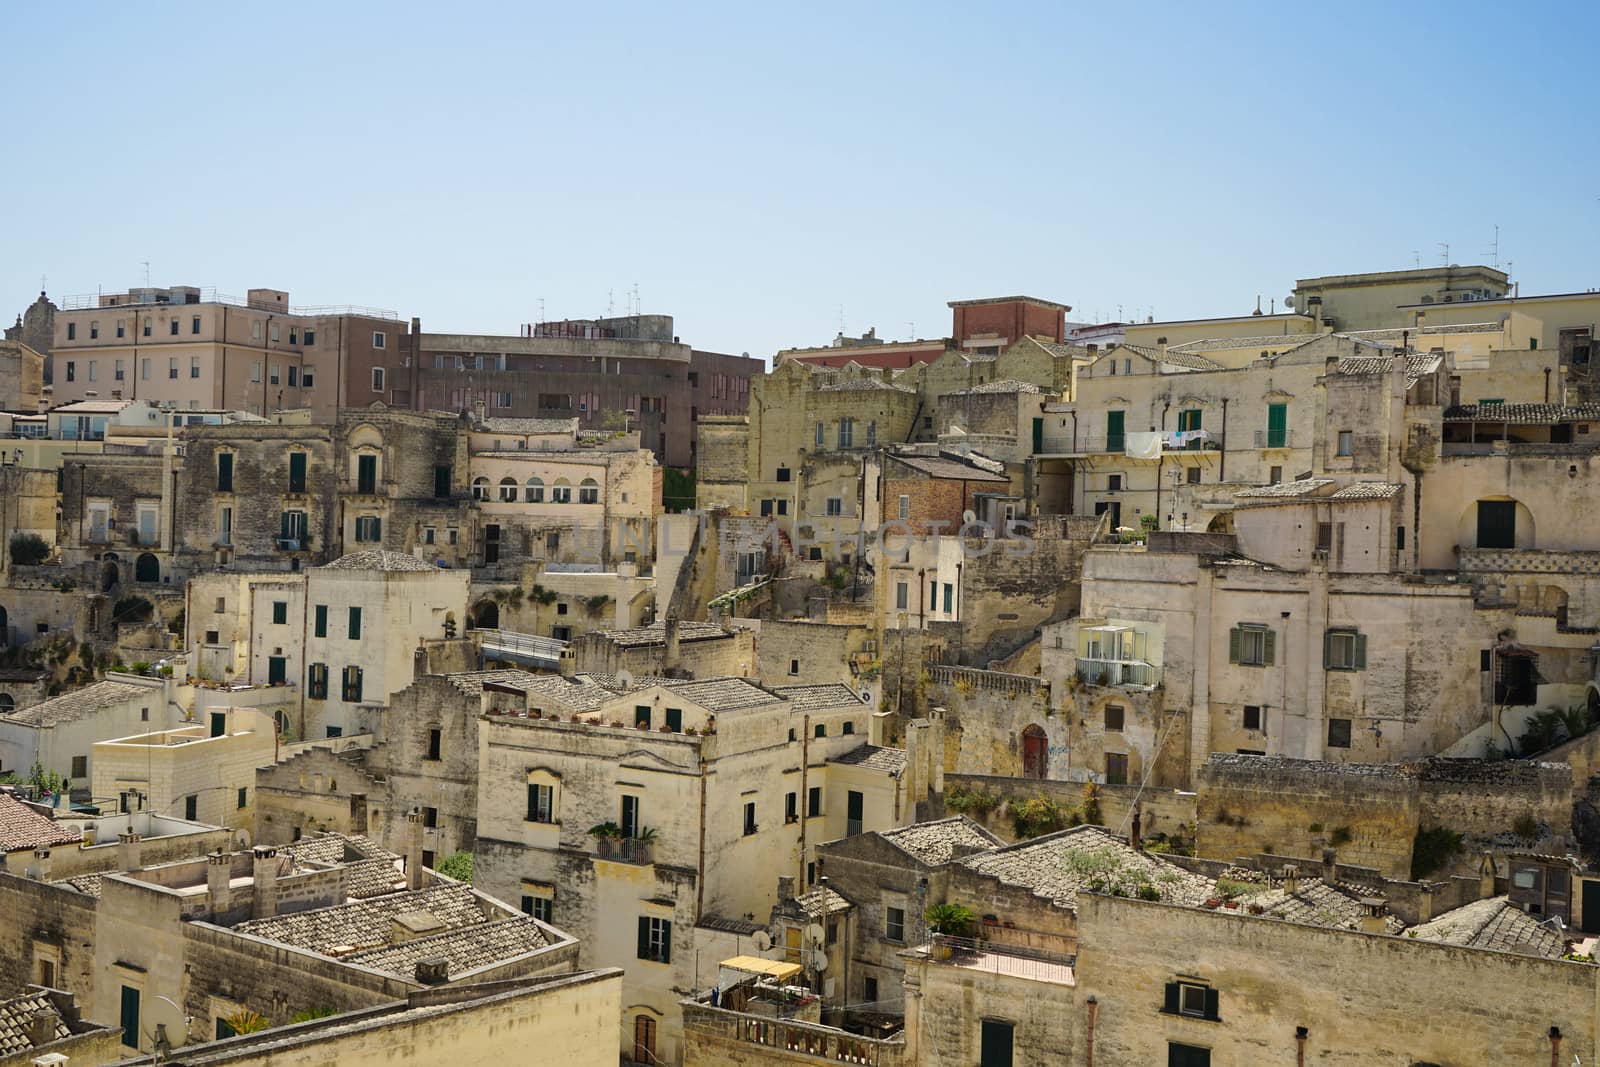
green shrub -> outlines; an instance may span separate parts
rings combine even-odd
[[[982,789],[969,789],[959,786],[952,786],[945,791],[945,805],[947,810],[954,813],[974,815],[981,818],[999,806],[1000,798]]]
[[[1512,825],[1513,833],[1524,841],[1530,843],[1537,840],[1540,836],[1538,822],[1531,814],[1522,814],[1515,819]]]
[[[30,533],[17,533],[10,540],[10,552],[12,563],[20,565],[36,565],[45,561],[51,554],[50,546],[40,536]]]
[[[154,607],[150,600],[144,596],[134,595],[118,599],[113,606],[112,621],[120,623],[135,623],[148,621],[153,615]]]
[[[974,912],[965,906],[949,903],[930,906],[923,915],[930,932],[954,936],[967,936],[976,918]]]
[[[1065,828],[1065,815],[1053,800],[1043,795],[1011,805],[1011,815],[1015,834],[1018,839],[1033,838]]]
[[[1348,826],[1341,826],[1333,829],[1329,838],[1329,846],[1337,848],[1349,843],[1352,839],[1352,832]]]
[[[1413,881],[1420,880],[1440,869],[1453,857],[1462,850],[1463,834],[1441,827],[1419,828],[1414,841],[1411,877]]]
[[[1146,884],[1139,887],[1137,893],[1138,899],[1148,901],[1159,901],[1161,898],[1160,892],[1153,886]]]
[[[473,878],[473,857],[471,853],[465,852],[457,852],[446,858],[438,867],[439,873],[458,881],[470,883]]]
[[[1260,887],[1252,883],[1225,878],[1218,878],[1215,884],[1216,892],[1221,896],[1228,899],[1232,899],[1253,891]]]

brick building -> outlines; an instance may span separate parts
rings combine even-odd
[[[784,349],[775,355],[774,366],[792,359],[817,366],[839,368],[853,362],[862,367],[898,369],[936,362],[949,349],[967,350],[991,356],[1027,337],[1058,344],[1067,341],[1066,313],[1072,309],[1067,305],[1025,296],[949,301],[952,312],[951,336],[941,339],[887,342],[877,338],[875,328],[859,338],[839,336],[828,346]]]

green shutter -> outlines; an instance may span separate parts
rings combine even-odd
[[[280,539],[288,539],[291,537],[290,530],[290,516],[289,512],[282,512],[280,515]]]
[[[1220,1002],[1220,995],[1218,989],[1208,988],[1205,992],[1205,1018],[1209,1020],[1220,1020],[1219,1010]]]
[[[361,609],[358,607],[350,607],[348,618],[348,638],[353,641],[361,638]]]
[[[1107,411],[1107,435],[1106,450],[1113,452],[1120,451],[1124,448],[1125,436],[1125,412],[1121,410]]]
[[[1229,662],[1235,664],[1240,663],[1241,630],[1237,627],[1229,630]]]
[[[1179,1004],[1180,988],[1179,983],[1172,982],[1165,985],[1164,1012],[1175,1015],[1179,1013]]]
[[[1366,635],[1358,633],[1354,635],[1354,668],[1363,671],[1366,667],[1366,656],[1367,642]]]
[[[1286,446],[1287,440],[1287,405],[1283,403],[1269,404],[1268,415],[1267,448],[1281,448]]]
[[[1275,631],[1269,629],[1264,632],[1263,647],[1263,666],[1273,666],[1275,658]]]
[[[670,921],[661,921],[662,937],[660,963],[671,963],[671,955],[672,925]]]
[[[1331,652],[1333,637],[1332,631],[1325,631],[1323,649],[1323,670],[1331,669],[1332,663],[1332,654]]]
[[[642,960],[650,960],[649,919],[641,915],[638,919],[638,932],[637,957]]]

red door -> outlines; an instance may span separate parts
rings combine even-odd
[[[1046,777],[1048,757],[1048,743],[1044,731],[1038,725],[1031,725],[1023,732],[1023,775],[1028,778],[1041,779]]]
[[[633,1061],[642,1064],[652,1064],[656,1062],[655,1049],[656,1022],[653,1018],[642,1014],[635,1017]]]

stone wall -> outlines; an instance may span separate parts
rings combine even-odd
[[[1013,1024],[1013,1062],[1020,1064],[1080,1064],[1082,1014],[1063,1010],[1063,1001],[1072,998],[1071,987],[1050,985],[989,970],[943,964],[921,956],[907,967],[906,1025],[909,1061],[927,1067],[967,1067],[981,1062],[982,1020],[1004,1020]],[[1016,960],[1013,964],[1024,968],[1032,961]]]
[[[95,963],[96,923],[95,899],[74,890],[22,878],[14,874],[0,874],[0,984],[0,997],[18,995],[38,979],[36,941],[56,953],[58,985],[82,995],[93,988],[97,971]]]

